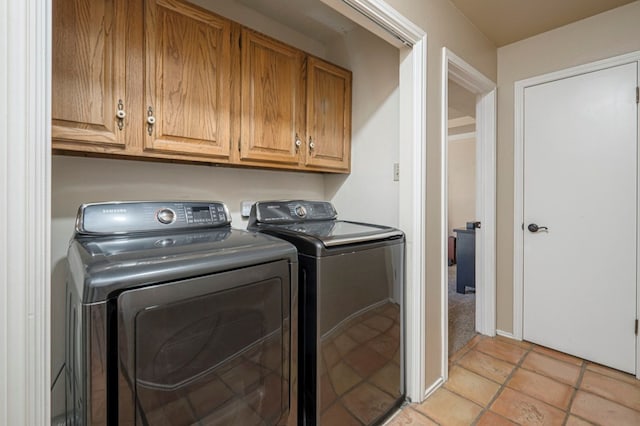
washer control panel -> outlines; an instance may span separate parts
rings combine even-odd
[[[331,220],[336,219],[337,215],[336,210],[330,202],[320,201],[292,200],[294,201],[260,201],[255,204],[255,215],[257,222],[266,223],[286,223],[325,220]]]
[[[231,219],[226,205],[220,202],[184,202],[175,201],[171,202],[113,202],[89,204],[82,205],[79,210],[76,222],[76,232],[80,234],[105,234],[109,235],[159,231],[171,229],[176,230],[195,228],[216,228],[230,225]]]

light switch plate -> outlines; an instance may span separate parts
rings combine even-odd
[[[247,218],[250,214],[251,208],[255,202],[256,201],[241,201],[241,216]]]

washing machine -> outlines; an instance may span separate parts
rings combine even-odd
[[[297,255],[294,247],[280,239],[231,228],[228,208],[221,202],[113,202],[82,205],[78,213],[75,233],[68,250],[69,274],[66,299],[66,403],[67,425],[274,425],[297,424],[297,351],[291,349],[297,347]]]
[[[405,401],[404,360],[404,262],[405,242],[404,233],[395,228],[371,224],[339,220],[335,208],[329,202],[297,200],[293,201],[263,201],[255,203],[250,214],[248,229],[275,236],[294,244],[298,250],[300,310],[299,319],[299,358],[300,362],[299,385],[299,424],[310,425],[362,424],[369,425],[381,423]]]

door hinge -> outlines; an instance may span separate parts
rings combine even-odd
[[[635,321],[635,335],[637,336],[638,334],[639,322],[637,318]]]
[[[640,87],[636,87],[636,103],[639,104],[640,102]]]

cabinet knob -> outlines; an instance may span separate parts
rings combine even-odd
[[[299,137],[298,134],[296,134],[294,143],[296,152],[297,152],[302,144],[302,142]]]
[[[124,111],[124,107],[122,99],[119,99],[118,102],[117,106],[116,117],[118,121],[117,125],[119,130],[122,131],[124,126],[124,119],[126,116],[126,112]]]
[[[315,149],[315,144],[312,139],[313,138],[309,137],[309,149],[311,150]]]
[[[148,125],[147,130],[150,137],[153,133],[153,125],[155,124],[156,120],[154,116],[153,115],[153,110],[151,106],[148,107],[147,115],[147,119],[146,120]]]

